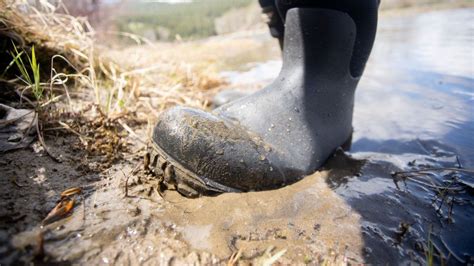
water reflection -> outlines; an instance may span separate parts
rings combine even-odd
[[[465,166],[474,167],[474,85],[473,73],[474,51],[472,47],[474,26],[471,22],[474,17],[474,9],[456,9],[381,20],[376,43],[364,77],[359,86],[354,117],[355,137],[354,153],[365,148],[356,142],[364,137],[379,142],[388,140],[435,139],[452,147],[457,150]]]
[[[372,262],[384,262],[423,261],[429,237],[437,250],[442,253],[450,264],[466,263],[472,259],[474,248],[474,232],[470,223],[474,217],[472,186],[467,185],[472,176],[449,172],[432,172],[425,175],[410,178],[400,187],[393,182],[392,171],[433,167],[452,167],[457,165],[459,159],[463,166],[472,168],[474,164],[474,98],[472,31],[472,9],[436,12],[407,17],[382,20],[373,53],[357,92],[354,117],[354,133],[351,153],[354,158],[367,160],[360,177],[348,177],[348,182],[341,186],[335,186],[335,191],[363,216],[362,228],[366,245],[371,250],[365,257]],[[448,196],[442,192],[448,186],[457,186],[457,190]],[[399,236],[404,224],[410,228],[404,237]]]
[[[377,38],[374,50],[371,57],[372,63],[379,65],[393,65],[402,68],[413,70],[429,71],[456,76],[472,77],[473,71],[474,54],[472,49],[474,25],[473,23],[474,15],[473,9],[456,9],[411,15],[398,18],[382,19],[380,20]]]
[[[354,125],[355,131],[352,152],[367,151],[367,147],[362,144],[368,141],[382,143],[391,140],[401,141],[407,153],[417,146],[411,147],[403,143],[415,139],[435,139],[455,149],[466,167],[472,167],[474,163],[474,114],[473,109],[474,99],[465,96],[472,88],[473,79],[438,74],[429,72],[407,71],[393,68],[389,69],[382,67],[377,69],[373,66],[367,70],[367,75],[361,83],[358,90],[354,116]],[[394,150],[398,147],[389,146]]]

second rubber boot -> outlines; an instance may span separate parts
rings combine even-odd
[[[176,187],[182,194],[190,197],[217,192],[234,192],[273,189],[295,182],[318,169],[332,153],[350,137],[352,132],[352,118],[355,89],[359,79],[351,76],[350,65],[356,32],[356,26],[350,16],[345,13],[328,9],[304,8],[293,8],[288,11],[286,17],[286,31],[283,55],[283,66],[278,78],[269,86],[253,94],[221,107],[211,113],[183,107],[175,107],[163,113],[160,117],[153,134],[153,155],[152,166],[164,172],[165,182]]]

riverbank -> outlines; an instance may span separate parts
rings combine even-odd
[[[472,175],[450,169],[458,167],[473,168],[474,148],[469,137],[473,135],[472,84],[462,51],[472,49],[464,37],[470,34],[467,11],[462,9],[457,11],[414,15],[386,21],[382,16],[380,32],[372,57],[358,91],[354,120],[355,133],[351,152],[332,157],[324,169],[295,184],[275,191],[229,194],[192,200],[184,198],[173,191],[159,192],[159,179],[143,169],[143,159],[154,123],[162,110],[177,104],[209,109],[214,95],[220,90],[239,85],[223,78],[220,71],[237,70],[234,81],[245,81],[242,71],[253,70],[258,63],[279,58],[278,43],[268,36],[266,29],[244,32],[191,42],[150,44],[117,49],[100,50],[100,58],[109,58],[97,64],[97,87],[80,83],[66,83],[69,94],[55,90],[55,96],[62,95],[54,109],[46,109],[43,113],[59,114],[51,117],[55,123],[40,127],[44,143],[37,138],[29,147],[0,154],[1,190],[0,263],[155,264],[259,264],[275,262],[286,264],[402,263],[408,261],[424,263],[431,258],[449,263],[467,263],[472,257],[472,231],[469,225],[472,218]],[[416,176],[392,175],[396,171],[416,171],[427,168],[449,169]],[[455,51],[448,66],[439,64],[439,54]],[[267,84],[267,78],[245,86],[248,90],[255,90]],[[55,207],[72,201],[73,207],[62,214]],[[81,188],[79,193],[65,197],[60,194],[70,188]],[[49,224],[44,220],[53,209],[58,220]],[[455,33],[460,38],[451,38],[447,44],[443,37]],[[433,21],[447,26],[433,28]],[[100,89],[99,97],[95,95],[95,89]],[[104,142],[111,139],[121,140],[117,142]]]

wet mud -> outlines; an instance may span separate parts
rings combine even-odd
[[[297,263],[312,262],[320,262],[326,258],[332,253],[335,260],[344,261],[363,262],[360,252],[363,246],[362,236],[359,226],[360,216],[333,191],[327,182],[327,177],[333,174],[331,170],[316,173],[295,184],[276,190],[242,193],[228,193],[219,195],[215,197],[204,197],[192,200],[183,198],[176,193],[167,193],[165,199],[172,203],[179,211],[173,210],[166,215],[178,224],[178,229],[182,232],[184,237],[194,248],[208,251],[221,257],[225,257],[239,250],[243,252],[242,257],[249,259],[260,256],[268,247],[274,247],[278,250],[286,250],[285,258]],[[333,173],[339,176],[356,174],[361,163],[347,158],[342,154],[332,160],[335,167],[340,168]]]
[[[373,54],[357,92],[352,147],[348,153],[339,152],[328,161],[324,169],[292,185],[276,190],[238,194],[232,193],[194,199],[183,198],[177,191],[159,191],[159,180],[143,169],[142,157],[144,150],[136,149],[124,156],[125,160],[104,171],[92,162],[86,160],[80,149],[75,149],[72,137],[48,138],[47,143],[53,153],[61,155],[62,163],[54,162],[36,143],[26,149],[0,154],[0,219],[0,264],[26,263],[131,264],[226,264],[230,256],[239,252],[242,263],[255,262],[279,254],[278,261],[284,264],[363,263],[396,265],[414,263],[423,264],[429,259],[449,265],[462,265],[473,263],[474,249],[474,231],[472,224],[474,217],[474,174],[468,170],[474,168],[474,107],[472,57],[466,56],[471,51],[472,9],[435,12],[382,20]],[[71,215],[41,228],[41,222],[57,203],[61,192],[72,187],[83,187]],[[439,56],[448,53],[450,59],[441,65]],[[278,70],[272,60],[266,71]],[[136,132],[144,136],[145,129]]]
[[[19,150],[9,154],[9,159],[2,157],[2,167],[14,165],[23,170],[11,171],[12,180],[4,180],[3,185],[10,192],[3,194],[2,209],[6,210],[1,223],[2,240],[2,264],[21,263],[145,264],[225,264],[230,256],[240,251],[239,261],[245,262],[256,262],[279,252],[284,256],[278,259],[282,262],[321,263],[329,259],[338,262],[348,261],[363,262],[360,251],[363,247],[362,233],[359,226],[360,216],[334,192],[327,180],[330,170],[315,173],[302,181],[278,190],[246,193],[229,193],[195,199],[185,198],[175,191],[159,192],[159,179],[143,169],[143,162],[138,159],[133,163],[113,167],[106,172],[98,173],[80,162],[79,156],[62,152],[63,163],[56,163],[42,153],[36,154],[28,150]],[[59,193],[71,186],[83,187],[83,194],[78,199],[71,216],[41,227],[43,219],[59,200]],[[334,160],[339,169],[338,176],[355,175],[362,164],[339,153]],[[19,163],[19,158],[35,156],[31,163]],[[39,244],[43,250],[38,257]]]
[[[181,239],[174,223],[162,217],[167,203],[157,194],[149,192],[158,185],[154,182],[144,183],[136,179],[144,174],[136,174],[130,184],[129,197],[125,192],[125,181],[132,171],[132,162],[117,165],[106,171],[102,171],[90,160],[82,160],[86,156],[79,150],[68,150],[49,141],[47,143],[53,152],[62,155],[62,163],[55,162],[42,151],[29,149],[13,151],[0,157],[0,169],[3,175],[1,181],[2,191],[0,233],[0,263],[8,265],[13,264],[27,264],[31,263],[60,264],[80,263],[85,264],[101,264],[118,263],[123,264],[170,263],[215,263],[221,260],[209,254],[193,252],[185,241]],[[82,187],[82,194],[77,198],[71,215],[42,227],[42,221],[59,201],[61,192],[72,187]],[[57,138],[58,142],[71,147],[77,141],[74,137]],[[143,161],[135,161],[141,166]]]

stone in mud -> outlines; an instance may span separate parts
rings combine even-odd
[[[6,105],[0,103],[0,152],[4,152],[12,150],[26,147],[33,141],[34,137],[29,133],[36,132],[36,125],[37,121],[34,110],[20,109],[16,109]]]

